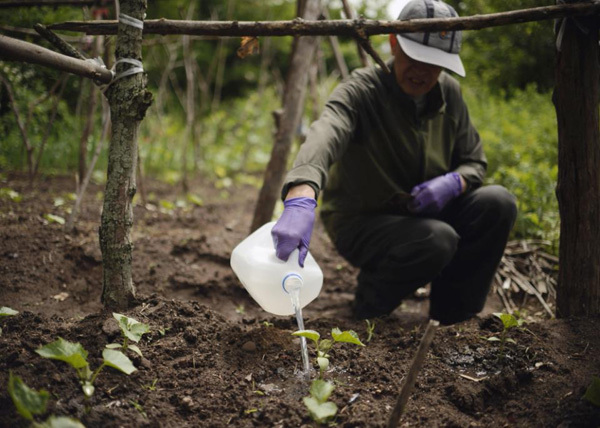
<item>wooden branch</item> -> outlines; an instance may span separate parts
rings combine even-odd
[[[4,1],[0,2],[0,9],[9,8],[33,7],[44,6],[52,6],[52,7],[64,5],[67,6],[91,6],[102,2],[99,0],[19,0],[15,1]]]
[[[161,19],[155,20],[144,20],[144,34],[180,34],[231,37],[252,36],[308,36],[333,35],[355,37],[358,28],[356,20],[331,20],[311,21],[298,19],[290,21],[192,21]],[[403,21],[390,21],[368,20],[361,21],[361,26],[367,36],[379,34],[389,34],[413,32],[434,32],[444,30],[472,30],[528,22],[555,19],[570,16],[581,16],[600,14],[600,0],[590,2],[557,5],[482,15],[475,15],[467,17],[422,19]],[[88,34],[117,34],[118,21],[91,22],[73,21],[53,24],[47,27],[55,30],[60,30],[84,32]]]
[[[99,81],[103,83],[109,83],[112,79],[112,75],[111,71],[91,61],[84,61],[67,56],[30,43],[0,35],[0,59],[21,61],[34,64],[38,64],[79,75]]]
[[[396,428],[412,391],[418,374],[422,366],[435,333],[439,325],[439,321],[433,320],[429,320],[429,321],[414,358],[396,403],[388,422],[387,428]]]
[[[357,27],[356,39],[364,51],[368,53],[383,70],[387,73],[391,73],[391,70],[387,66],[387,65],[381,58],[377,52],[372,46],[369,40],[362,27],[363,20],[357,20]]]
[[[38,32],[29,28],[16,27],[10,25],[2,24],[0,27],[0,32],[4,33],[8,33],[20,35],[25,35],[34,37],[38,39],[42,37]],[[64,36],[63,34],[62,39],[68,42],[75,43],[81,43],[85,42],[85,36],[79,36],[75,37],[71,36]]]
[[[82,60],[87,59],[84,55],[53,32],[45,27],[44,25],[38,23],[34,25],[34,29],[43,37],[56,47],[65,55]]]
[[[360,43],[357,42],[357,48],[360,60],[363,67],[366,67],[370,65],[365,51],[361,48]],[[353,11],[351,6],[349,5],[348,0],[342,0],[343,7],[345,15],[347,19],[355,19],[354,11]]]

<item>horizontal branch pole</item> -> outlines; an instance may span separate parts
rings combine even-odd
[[[100,0],[20,0],[16,1],[0,1],[0,9],[7,8],[35,7],[44,6],[52,6],[52,7],[64,5],[67,6],[91,6],[96,4],[100,4]]]
[[[112,75],[111,71],[91,61],[85,61],[70,57],[30,43],[0,35],[0,59],[9,60],[13,60],[42,65],[79,75],[99,81],[103,83],[109,83],[112,79]]]
[[[565,4],[466,17],[421,19],[403,21],[355,20],[335,20],[307,21],[300,19],[287,21],[194,21],[161,19],[155,20],[145,20],[143,32],[147,34],[170,34],[237,37],[246,36],[320,36],[333,35],[355,37],[360,31],[367,36],[378,34],[389,34],[413,32],[430,32],[446,30],[473,30],[519,23],[562,18],[569,16],[580,16],[600,14],[600,0],[587,3]],[[75,31],[98,35],[109,35],[117,33],[118,21],[91,22],[74,21],[52,24],[47,27],[54,30]]]

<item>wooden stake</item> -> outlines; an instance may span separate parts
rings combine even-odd
[[[420,343],[408,373],[401,391],[387,425],[388,428],[395,428],[398,426],[399,420],[403,412],[409,397],[415,384],[416,378],[422,366],[428,350],[433,339],[435,332],[439,325],[439,321],[430,319]]]

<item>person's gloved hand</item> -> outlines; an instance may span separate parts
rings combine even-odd
[[[459,195],[462,191],[462,185],[460,175],[455,172],[451,172],[444,175],[433,178],[414,187],[411,192],[413,198],[408,205],[408,209],[414,213],[437,213],[441,211],[448,202]]]
[[[297,197],[284,201],[284,210],[281,216],[273,228],[271,233],[276,250],[276,256],[282,260],[287,261],[291,253],[297,248],[299,248],[299,265],[304,268],[304,262],[307,255],[315,218],[314,211],[317,205],[316,199],[305,197]]]

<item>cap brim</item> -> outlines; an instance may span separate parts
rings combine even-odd
[[[396,37],[403,51],[411,58],[418,61],[439,66],[450,70],[463,77],[466,75],[464,67],[458,54],[454,54],[432,47],[421,44],[401,36],[402,35],[397,35]]]

